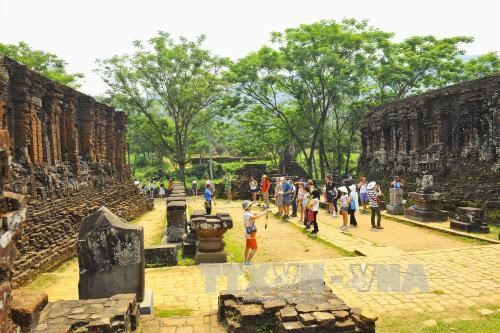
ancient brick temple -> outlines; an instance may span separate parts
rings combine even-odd
[[[404,177],[410,190],[415,190],[415,179],[423,171],[427,171],[434,176],[435,191],[441,192],[447,209],[452,209],[456,206],[472,204],[483,206],[491,211],[500,209],[500,74],[471,81],[432,91],[382,106],[371,111],[365,118],[361,126],[362,140],[362,152],[359,163],[359,173],[386,186],[390,183],[394,174]]]
[[[14,265],[13,286],[25,283],[40,273],[49,270],[76,255],[76,241],[81,219],[101,206],[105,206],[121,217],[127,219],[137,216],[147,208],[145,199],[131,183],[125,159],[126,116],[84,94],[50,80],[14,61],[0,56],[0,130],[4,129],[10,143],[10,175],[2,183],[6,190],[24,195],[28,204],[28,217],[23,227],[24,233],[17,242],[18,256]]]

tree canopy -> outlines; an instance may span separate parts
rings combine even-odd
[[[73,88],[77,88],[81,87],[80,80],[85,76],[81,73],[68,73],[66,69],[67,63],[56,55],[52,53],[33,49],[26,42],[20,42],[17,44],[4,44],[0,43],[0,53],[14,60],[19,62],[29,68],[55,81]]]
[[[287,144],[294,143],[309,173],[314,177],[323,177],[326,172],[345,173],[351,168],[351,159],[359,150],[359,125],[365,114],[370,108],[428,90],[500,72],[500,60],[495,52],[467,59],[461,46],[474,40],[467,36],[440,38],[432,36],[414,36],[398,42],[393,41],[395,35],[371,26],[365,21],[345,19],[341,21],[325,20],[272,33],[269,43],[233,63],[227,59],[213,55],[203,48],[203,36],[194,41],[181,38],[176,42],[167,33],[160,33],[145,43],[135,41],[136,54],[116,56],[99,62],[99,72],[110,88],[107,94],[120,102],[129,113],[139,114],[158,138],[159,155],[166,155],[178,167],[180,179],[184,179],[184,169],[190,154],[215,149],[242,155],[256,156],[275,161]],[[162,126],[158,125],[160,119],[165,119]],[[137,128],[142,128],[144,124],[140,121]]]

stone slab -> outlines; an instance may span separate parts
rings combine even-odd
[[[386,206],[386,209],[389,214],[396,215],[403,215],[404,213],[404,206],[402,205],[390,205],[390,204]]]
[[[80,299],[105,298],[116,294],[135,293],[139,302],[144,298],[145,273],[144,252],[144,241],[143,228],[139,226],[128,224],[105,207],[102,207],[82,220],[77,246],[80,277],[78,285]]]
[[[150,289],[146,289],[144,297],[144,300],[140,303],[139,310],[140,314],[143,315],[152,315],[154,314],[154,310],[153,291]]]
[[[448,216],[447,212],[440,210],[432,211],[428,211],[418,210],[413,206],[406,209],[405,212],[405,217],[412,220],[422,222],[435,222],[446,221],[448,220]]]
[[[450,223],[450,229],[468,232],[487,233],[489,233],[489,226],[485,223],[473,223],[463,222],[455,220],[451,220]]]
[[[195,256],[195,260],[196,264],[211,263],[223,263],[227,262],[227,255],[225,251],[209,252],[201,252],[197,250]]]
[[[163,266],[173,266],[177,265],[177,244],[165,244],[163,245],[159,245],[155,246],[145,247],[144,250],[145,266],[152,265],[156,267]]]

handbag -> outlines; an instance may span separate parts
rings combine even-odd
[[[246,231],[247,234],[251,235],[252,233],[256,233],[257,231],[257,229],[255,225],[253,225],[249,227],[245,227]]]

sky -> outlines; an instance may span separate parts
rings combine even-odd
[[[500,21],[497,16],[500,11],[500,1],[490,0],[414,0],[410,1],[400,0],[244,0],[135,0],[0,0],[0,43],[27,42],[32,48],[45,50],[56,54],[68,62],[68,71],[86,74],[80,91],[93,95],[103,94],[107,86],[93,71],[96,67],[95,60],[133,52],[132,42],[137,39],[146,41],[160,31],[167,31],[173,36],[183,36],[192,39],[202,34],[207,36],[205,47],[219,55],[237,59],[267,43],[271,32],[325,19],[341,19],[345,17],[368,20],[370,24],[383,30],[395,33],[397,41],[415,35],[433,35],[440,37],[467,35],[475,38],[473,44],[463,46],[469,56],[500,50]]]

